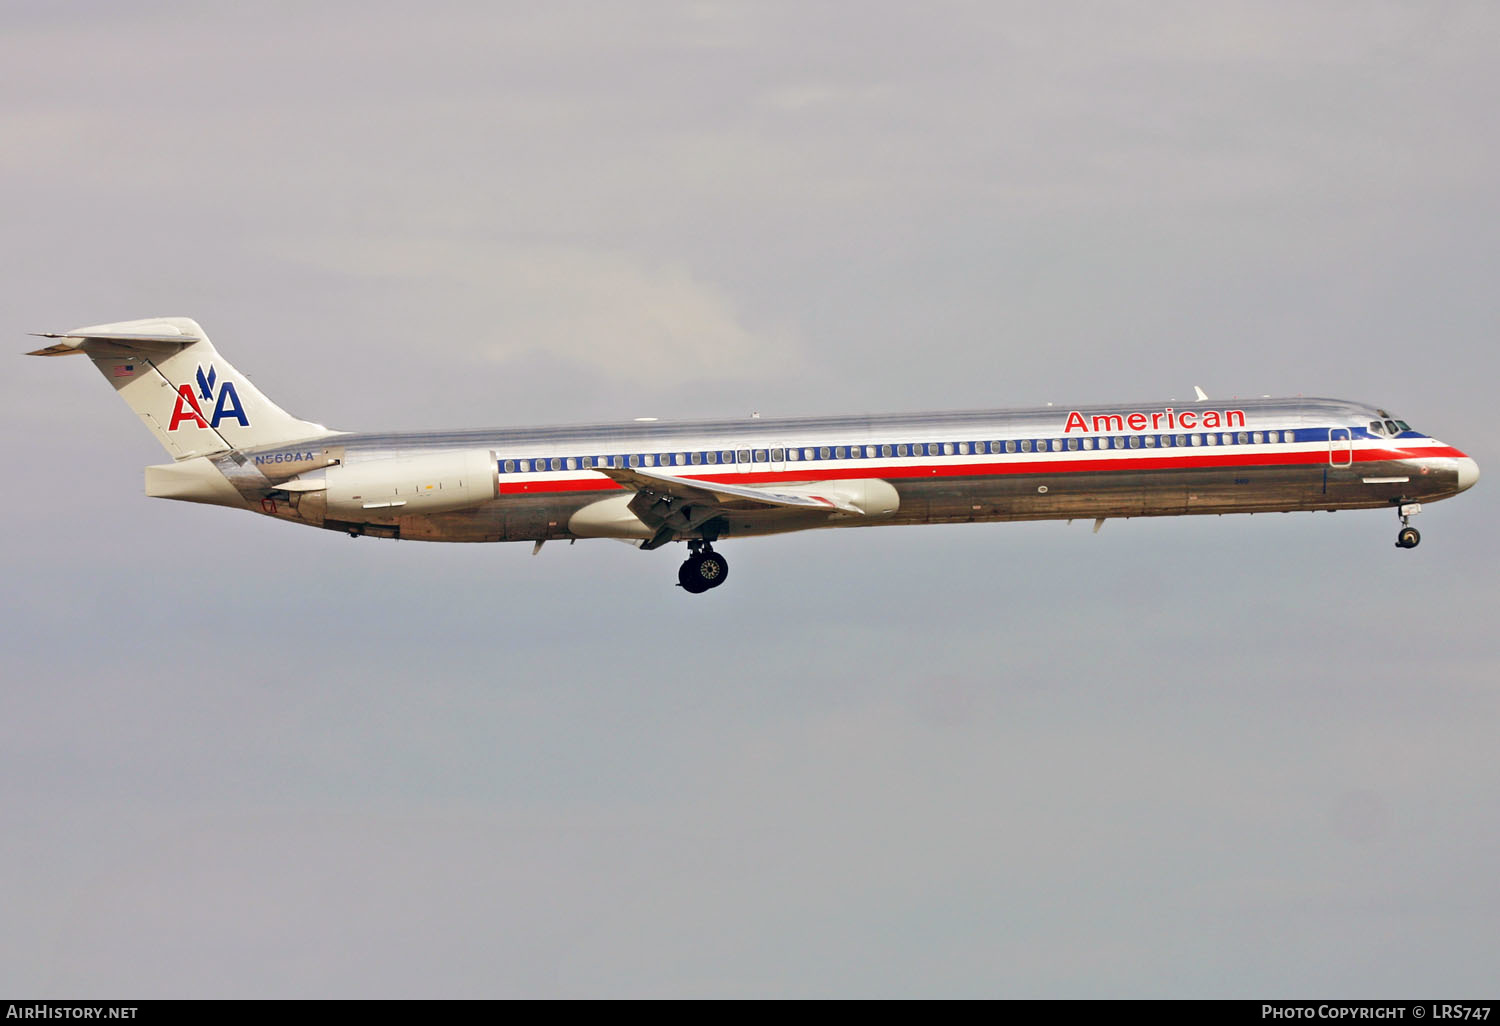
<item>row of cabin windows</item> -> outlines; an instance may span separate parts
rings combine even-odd
[[[672,467],[860,459],[1053,452],[1091,450],[1188,447],[1296,442],[1295,431],[1270,431],[1114,436],[1074,438],[1026,439],[985,442],[954,442],[727,450],[506,460],[500,465],[504,473],[590,469],[597,467]]]

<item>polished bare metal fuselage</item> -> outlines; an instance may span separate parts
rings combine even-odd
[[[246,450],[240,455],[270,482],[271,492],[246,506],[282,519],[358,534],[436,541],[524,541],[632,534],[601,531],[588,511],[627,493],[598,466],[643,466],[684,479],[771,488],[887,482],[900,499],[895,509],[867,516],[802,510],[730,509],[700,530],[684,532],[676,540],[732,537],[825,527],[1393,507],[1448,497],[1461,490],[1461,452],[1414,430],[1377,436],[1369,425],[1390,420],[1383,411],[1360,403],[1324,399],[1258,399],[1173,405],[1161,404],[805,419],[643,423],[417,434],[341,434],[309,442]],[[472,491],[481,454],[489,476],[485,500],[452,510],[429,505],[446,472],[421,468],[471,458],[463,487]],[[384,467],[403,480],[394,495],[349,494],[318,488],[320,476],[360,472],[360,480],[378,481]],[[426,488],[408,502],[398,489]]]

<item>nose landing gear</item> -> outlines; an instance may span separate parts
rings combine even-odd
[[[727,579],[728,567],[727,560],[706,542],[695,540],[689,542],[691,554],[680,567],[678,573],[679,585],[691,594],[698,594],[719,586]]]
[[[1398,506],[1398,512],[1402,526],[1397,537],[1396,546],[1405,549],[1415,548],[1420,543],[1420,533],[1414,528],[1410,526],[1410,517],[1421,511],[1420,503],[1404,503]]]

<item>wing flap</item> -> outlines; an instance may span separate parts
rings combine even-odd
[[[865,511],[838,494],[815,494],[810,491],[783,489],[768,489],[710,481],[687,479],[640,468],[598,468],[598,473],[604,474],[623,486],[639,493],[649,492],[689,502],[710,503],[720,509],[753,509],[758,508],[812,510],[822,510],[862,515]]]

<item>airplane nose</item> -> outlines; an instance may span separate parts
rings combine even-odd
[[[1476,461],[1468,457],[1464,457],[1457,460],[1458,487],[1459,491],[1464,491],[1473,486],[1479,478],[1479,469]]]

